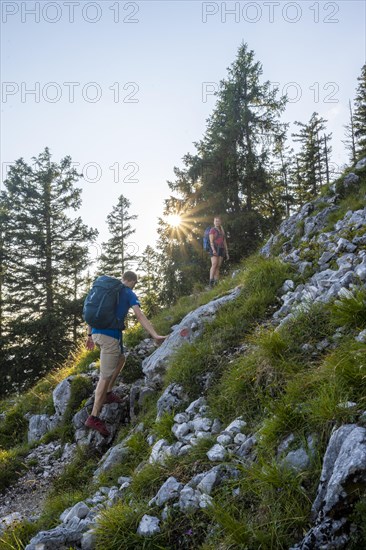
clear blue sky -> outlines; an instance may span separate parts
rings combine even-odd
[[[7,163],[22,157],[28,162],[48,145],[56,162],[68,154],[88,176],[79,183],[83,190],[83,205],[80,213],[86,223],[100,231],[100,242],[108,238],[106,218],[122,193],[131,201],[131,213],[138,215],[136,235],[131,238],[141,252],[149,244],[155,246],[157,219],[162,213],[164,199],[170,195],[166,181],[173,179],[173,166],[181,166],[183,154],[194,151],[193,142],[201,139],[215,102],[213,94],[203,98],[202,92],[208,82],[211,90],[226,76],[228,66],[234,61],[240,42],[246,42],[263,68],[262,80],[280,83],[280,89],[294,99],[287,107],[282,120],[308,122],[314,110],[328,120],[327,131],[333,133],[333,161],[340,166],[348,160],[342,141],[344,137],[343,125],[348,122],[348,101],[354,99],[358,76],[365,61],[365,1],[259,1],[249,2],[153,1],[120,2],[116,0],[92,2],[78,1],[2,2],[1,74],[2,82],[1,160],[3,174]]]

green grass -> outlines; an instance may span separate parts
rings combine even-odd
[[[223,352],[241,343],[250,330],[261,320],[265,318],[270,307],[275,302],[277,290],[289,275],[289,267],[276,259],[265,260],[254,256],[248,263],[247,267],[240,276],[241,292],[234,304],[230,303],[222,307],[218,312],[214,321],[206,325],[203,335],[192,344],[183,346],[177,351],[167,372],[165,378],[165,385],[175,382],[182,384],[193,399],[201,393],[200,377],[207,372],[213,372],[215,379],[219,379],[225,367],[226,359]]]
[[[152,433],[156,436],[157,440],[162,439],[166,439],[169,443],[173,443],[176,441],[175,437],[171,431],[174,424],[174,417],[176,413],[174,411],[170,413],[165,411],[159,421],[155,422],[152,428]]]
[[[360,288],[353,292],[345,289],[341,298],[336,300],[330,307],[330,311],[335,323],[339,326],[361,330],[366,328],[366,292],[365,288]]]
[[[228,422],[240,415],[244,415],[245,419],[250,419],[251,425],[260,417],[262,409],[262,396],[260,395],[257,374],[257,369],[262,367],[258,365],[256,352],[239,358],[231,364],[231,368],[223,371],[221,379],[208,393],[208,401],[212,414],[224,422]]]
[[[249,419],[252,426],[261,420],[264,409],[272,410],[277,401],[288,391],[288,385],[295,376],[301,388],[305,379],[304,374],[309,364],[316,364],[311,352],[302,349],[303,344],[309,344],[313,347],[318,342],[331,335],[334,330],[329,313],[323,304],[314,304],[310,307],[301,311],[283,327],[279,331],[273,328],[256,330],[252,331],[247,338],[251,345],[251,350],[233,361],[229,369],[223,370],[220,380],[208,393],[208,400],[214,415],[229,421],[232,418],[243,414],[245,419]],[[288,424],[294,416],[294,423],[298,422],[297,414],[288,415],[287,407],[294,408],[293,403],[302,398],[302,391],[290,393],[290,403],[284,405],[285,409],[281,415],[285,417]]]
[[[120,376],[125,384],[131,384],[139,379],[143,378],[142,363],[142,358],[134,354],[130,353],[127,357],[125,365],[122,371]]]
[[[135,534],[142,514],[160,515],[160,511],[147,505],[169,475],[186,484],[194,475],[213,467],[206,454],[216,438],[203,439],[185,456],[167,458],[164,465],[147,463],[150,449],[146,441],[147,432],[172,442],[173,412],[165,414],[159,422],[155,422],[158,394],[148,397],[136,419],[144,424],[144,431],[135,433],[126,443],[130,452],[123,462],[100,476],[99,484],[115,484],[120,475],[131,475],[132,482],[122,501],[104,511],[97,527],[97,548],[107,550],[138,548],[222,550],[231,549],[283,549],[300,540],[309,526],[311,504],[314,499],[321,469],[321,460],[333,428],[347,422],[358,422],[360,413],[366,409],[366,345],[355,341],[354,336],[366,326],[366,295],[364,289],[350,293],[330,306],[317,303],[308,305],[280,329],[275,330],[269,320],[277,305],[278,290],[286,278],[299,279],[288,267],[277,259],[254,256],[244,262],[234,279],[227,277],[214,289],[207,291],[197,288],[191,296],[181,298],[175,305],[154,317],[152,321],[159,333],[166,333],[190,311],[241,284],[241,292],[238,299],[219,310],[214,321],[206,325],[204,334],[193,343],[182,346],[172,360],[164,380],[165,386],[174,381],[182,384],[192,400],[202,394],[202,375],[213,372],[213,381],[206,395],[210,409],[210,416],[219,418],[225,424],[241,414],[247,423],[245,433],[257,433],[256,462],[238,466],[241,475],[236,479],[227,480],[213,492],[214,507],[189,515],[171,507],[166,521],[161,523],[161,534],[146,539]],[[25,442],[24,412],[52,411],[51,391],[63,376],[85,372],[90,362],[98,358],[98,350],[89,353],[82,349],[80,355],[58,372],[39,382],[26,398],[4,402],[0,407],[10,412],[0,426],[0,441],[9,447],[0,453],[0,484],[15,478],[21,470],[24,447],[12,448],[14,433],[19,444]],[[37,529],[54,527],[62,510],[91,495],[96,487],[91,482],[98,458],[81,452],[55,483]],[[315,436],[315,450],[308,469],[298,475],[282,467],[276,459],[278,444],[291,433],[296,437],[289,449],[306,448],[308,435]],[[75,394],[65,419],[65,438],[72,436],[69,432],[72,416],[91,390],[79,376],[75,383]],[[358,528],[353,534],[352,548],[361,547],[365,539],[365,501],[361,498],[354,511],[353,519]],[[31,535],[32,528],[24,523],[2,536],[10,548],[21,548]],[[331,215],[332,225],[351,205],[358,206],[366,189],[363,182],[360,191],[341,199],[339,211]],[[337,327],[345,327],[336,349],[317,350],[316,345],[326,338],[330,343]],[[125,382],[140,375],[140,360],[131,357],[131,363],[121,375]],[[137,324],[127,331],[126,340],[129,346],[136,345],[146,335]],[[309,259],[315,259],[322,251],[316,246],[310,246]],[[247,346],[241,355],[230,355],[241,343]],[[127,436],[129,429],[125,427],[118,436],[119,441]],[[357,406],[350,408],[340,406],[347,401],[354,401]],[[240,489],[239,495],[233,496],[232,489]],[[304,226],[300,224],[298,234],[299,239]]]
[[[5,449],[9,449],[17,445],[26,443],[26,437],[28,426],[28,422],[24,416],[26,412],[25,408],[21,404],[18,406],[13,406],[6,415],[0,426],[0,448]]]
[[[38,530],[37,523],[33,522],[25,521],[14,523],[12,527],[4,531],[0,536],[0,550],[24,550],[27,543],[31,538],[37,534]]]
[[[97,538],[97,543],[96,548],[100,550],[136,550],[136,548],[147,549],[157,549],[160,547],[155,542],[140,536],[136,534],[139,523],[145,513],[148,513],[148,509],[134,505],[132,506],[124,502],[118,502],[116,505],[102,512],[101,517],[98,521],[95,531]]]
[[[153,464],[147,463],[146,466],[133,476],[132,482],[130,488],[131,492],[129,493],[139,500],[140,498],[151,499],[157,492],[162,484],[168,478],[166,467],[159,464]]]
[[[24,445],[22,446],[16,446],[11,449],[5,450],[0,449],[0,490],[2,491],[15,482],[26,469],[23,459],[29,451],[30,447],[29,445]]]
[[[356,527],[354,531],[351,535],[350,550],[358,550],[366,547],[366,494],[362,494],[360,500],[356,504],[353,512],[351,518],[352,523]]]
[[[229,548],[240,548],[287,549],[289,545],[301,539],[302,530],[307,520],[311,506],[311,499],[304,488],[304,484],[310,485],[315,492],[313,479],[318,475],[318,471],[300,474],[296,474],[289,470],[280,467],[274,460],[267,462],[260,461],[251,467],[245,467],[238,479],[219,489],[214,498],[216,506],[207,510],[219,525],[220,529],[218,540]],[[231,491],[233,487],[240,490],[239,496],[233,498]]]

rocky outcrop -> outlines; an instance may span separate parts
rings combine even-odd
[[[224,305],[236,299],[240,292],[240,288],[236,288],[224,296],[223,296],[209,302],[186,315],[180,323],[172,327],[173,331],[161,346],[151,355],[143,361],[142,368],[146,378],[146,385],[157,388],[161,388],[162,377],[174,352],[186,342],[192,343],[203,332],[205,323],[213,321],[218,310]]]
[[[129,422],[129,414],[130,402],[129,391],[130,389],[128,385],[121,384],[115,387],[114,392],[121,398],[122,402],[118,403],[105,404],[101,410],[100,417],[106,424],[111,434],[107,437],[102,436],[99,432],[86,428],[84,424],[91,411],[94,400],[91,396],[83,408],[73,416],[73,424],[75,428],[75,440],[79,446],[90,446],[98,450],[103,450],[112,442],[120,426]]]
[[[69,376],[60,382],[52,392],[53,405],[56,412],[52,415],[41,414],[39,415],[26,415],[29,423],[28,432],[28,442],[31,443],[38,441],[46,434],[61,424],[71,398],[71,390],[72,382],[75,378],[75,376]],[[92,363],[88,369],[94,369],[94,363]],[[89,373],[81,376],[89,376],[93,377],[93,374]]]
[[[293,281],[287,281],[281,298],[283,305],[275,312],[274,317],[281,325],[291,318],[299,308],[315,302],[327,303],[343,294],[348,289],[352,290],[355,286],[366,284],[366,252],[365,248],[366,240],[366,207],[356,211],[348,211],[344,217],[335,223],[332,231],[324,231],[328,222],[329,214],[338,209],[333,203],[338,197],[334,195],[330,197],[323,197],[304,205],[299,212],[290,217],[282,223],[276,236],[272,236],[260,252],[265,256],[270,256],[275,246],[287,239],[281,246],[280,258],[289,263],[301,274],[308,273],[308,280],[296,286]],[[359,182],[359,177],[354,174],[349,174],[344,180],[343,185],[344,189]],[[313,214],[318,208],[322,208],[320,212]]]
[[[299,544],[293,547],[293,549],[305,550],[327,548],[338,549],[346,549],[349,541],[349,518],[354,502],[358,500],[359,496],[366,491],[366,428],[353,424],[342,426],[335,431],[331,437],[324,457],[322,470],[316,498],[312,507],[312,512],[314,520],[314,525]]]

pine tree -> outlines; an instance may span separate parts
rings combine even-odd
[[[354,111],[354,124],[356,143],[356,158],[360,159],[366,156],[366,64],[362,66],[360,78],[358,77],[359,84],[357,88],[357,94],[354,102],[355,106]]]
[[[298,134],[291,134],[295,142],[299,142],[301,145],[300,151],[297,155],[297,181],[300,182],[301,188],[297,185],[297,203],[301,205],[305,201],[315,198],[319,192],[321,187],[329,180],[329,155],[331,152],[331,147],[327,144],[331,139],[331,134],[321,136],[323,131],[324,133],[326,120],[320,117],[315,111],[307,125],[295,120],[295,124],[301,128]]]
[[[133,243],[128,241],[129,237],[135,233],[135,229],[132,228],[131,222],[137,219],[137,215],[133,215],[129,214],[129,209],[131,205],[129,200],[120,194],[117,205],[113,207],[112,212],[108,215],[107,220],[109,231],[111,235],[110,239],[105,243],[103,243],[103,252],[100,259],[99,272],[120,278],[125,271],[132,268],[132,263],[137,261],[137,257],[136,250]]]
[[[286,145],[286,135],[283,134],[275,137],[273,152],[273,160],[270,165],[271,167],[271,190],[269,193],[269,210],[268,215],[273,219],[273,229],[275,229],[284,218],[290,216],[292,208],[295,202],[294,191],[294,186],[291,175],[291,167],[293,160],[294,150],[290,147]]]
[[[6,289],[9,261],[10,261],[8,235],[11,223],[6,203],[6,196],[4,192],[0,192],[0,197],[0,364],[4,364],[6,357],[6,349],[8,346],[8,334],[6,328],[6,320],[10,313],[6,296]]]
[[[5,236],[5,246],[9,260],[6,267],[4,305],[12,314],[6,319],[5,328],[8,335],[8,361],[1,366],[11,375],[11,382],[18,388],[25,386],[65,358],[75,341],[77,334],[77,325],[81,326],[81,290],[82,272],[88,265],[88,244],[96,235],[96,231],[87,228],[79,217],[70,217],[67,211],[79,209],[81,202],[81,190],[73,186],[79,177],[72,165],[70,157],[66,157],[57,164],[51,161],[51,155],[47,147],[33,162],[32,167],[19,158],[11,168],[6,180],[3,201],[10,221]],[[71,319],[68,313],[73,307],[76,318]],[[76,246],[78,259],[76,264],[74,256]]]
[[[60,303],[63,311],[63,316],[66,321],[68,333],[68,337],[75,345],[80,337],[81,330],[84,334],[84,326],[80,327],[80,311],[82,310],[85,296],[89,290],[90,284],[88,284],[89,278],[85,273],[86,261],[86,249],[82,244],[74,243],[70,243],[70,247],[66,250],[63,258],[65,262],[64,266],[60,269],[60,278],[59,289],[61,293]]]
[[[346,148],[350,153],[350,160],[351,164],[356,163],[356,144],[355,137],[354,116],[352,110],[351,101],[349,101],[350,120],[349,124],[345,125],[346,135],[346,139],[342,141],[346,147]]]
[[[154,250],[151,246],[147,246],[141,256],[138,268],[139,270],[139,283],[138,292],[142,307],[145,313],[148,317],[152,317],[158,313],[160,309],[160,305],[159,294],[161,290],[161,272],[159,255]]]

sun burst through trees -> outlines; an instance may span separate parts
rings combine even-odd
[[[181,216],[178,214],[169,214],[166,219],[166,221],[170,227],[174,228],[178,228],[181,225],[182,221]]]

